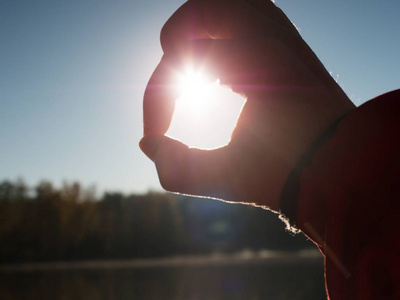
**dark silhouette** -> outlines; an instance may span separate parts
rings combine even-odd
[[[292,231],[300,231],[312,239],[325,256],[327,293],[331,299],[400,299],[400,268],[398,257],[400,250],[400,235],[395,220],[399,213],[400,161],[399,117],[400,91],[389,93],[367,103],[357,109],[326,70],[284,13],[268,0],[190,0],[173,14],[161,31],[161,42],[164,55],[151,77],[144,96],[144,136],[139,145],[146,155],[155,162],[162,187],[169,191],[194,195],[209,196],[233,202],[248,203],[270,209],[283,215]],[[165,136],[173,114],[176,92],[171,81],[173,73],[189,63],[206,70],[224,85],[247,98],[229,144],[224,147],[209,151],[190,148],[178,141]]]

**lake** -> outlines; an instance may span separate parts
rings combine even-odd
[[[280,299],[295,299],[314,300],[327,299],[324,289],[323,266],[322,258],[316,252],[292,254],[275,253],[266,251],[257,253],[247,251],[236,254],[217,254],[202,256],[177,257],[165,259],[145,260],[56,263],[29,264],[4,266],[0,267],[0,299],[136,299]]]

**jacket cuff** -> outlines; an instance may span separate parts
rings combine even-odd
[[[300,232],[296,224],[298,207],[298,199],[301,186],[301,176],[305,167],[309,166],[316,151],[330,138],[335,134],[338,124],[344,119],[347,114],[345,114],[338,119],[326,130],[323,133],[315,142],[310,145],[306,151],[300,158],[296,166],[289,175],[284,185],[280,198],[280,219],[285,222],[287,230],[293,233],[297,233]]]

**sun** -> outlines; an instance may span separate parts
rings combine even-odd
[[[190,70],[177,75],[176,83],[179,95],[176,101],[175,111],[167,135],[177,139],[192,147],[208,149],[226,145],[229,141],[244,102],[243,98],[226,88],[221,87],[218,80],[210,79],[204,72]]]
[[[181,105],[185,105],[188,109],[196,112],[201,113],[203,109],[207,109],[210,105],[210,101],[212,97],[214,86],[217,82],[212,82],[208,79],[200,72],[195,72],[191,71],[184,74],[179,77],[178,86],[180,96],[177,101],[181,102]]]

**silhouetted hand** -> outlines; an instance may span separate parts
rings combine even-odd
[[[332,78],[283,12],[268,0],[188,0],[166,23],[161,34],[161,42],[164,53],[160,63],[151,77],[144,96],[144,137],[139,145],[145,154],[155,162],[161,184],[166,190],[188,194],[214,197],[230,201],[253,203],[279,211],[279,197],[287,177],[309,145],[339,117],[355,107]],[[180,142],[165,136],[173,114],[176,93],[171,82],[173,73],[180,70],[188,63],[201,67],[214,77],[219,78],[221,83],[247,98],[229,145],[213,150],[203,150],[190,148]]]

